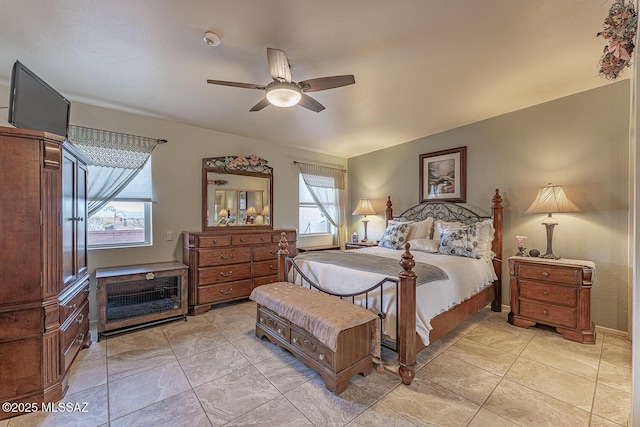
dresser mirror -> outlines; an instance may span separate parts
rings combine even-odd
[[[273,194],[273,169],[267,165],[267,160],[254,156],[228,156],[203,159],[203,231],[214,230],[221,230],[227,227],[239,227],[272,229],[272,219],[273,210],[271,205]]]

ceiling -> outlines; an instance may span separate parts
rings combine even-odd
[[[610,83],[598,74],[598,62],[606,42],[597,36],[611,3],[600,0],[325,0],[321,1],[301,0],[113,0],[97,2],[82,0],[0,0],[4,13],[0,14],[0,84],[9,85],[12,64],[17,59],[72,101],[136,113],[238,135],[285,144],[348,158]],[[209,85],[207,79],[266,84],[271,81],[266,58],[267,46],[284,50],[289,60],[294,81],[353,73],[357,84],[310,94],[327,108],[318,114],[300,107],[282,108],[271,106],[259,112],[248,112],[265,94],[257,90]],[[211,29],[223,36],[220,47],[208,47],[203,40],[203,33]],[[620,78],[629,78],[631,70],[626,70]]]

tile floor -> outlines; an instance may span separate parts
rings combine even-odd
[[[461,426],[607,426],[626,425],[631,403],[631,344],[620,335],[598,333],[596,345],[584,345],[564,340],[554,332],[540,328],[524,329],[513,327],[506,322],[506,312],[494,313],[486,309],[441,340],[419,354],[419,370],[411,386],[403,386],[395,374],[394,352],[384,351],[385,373],[354,377],[344,393],[337,397],[327,391],[318,375],[305,367],[287,352],[254,336],[255,303],[248,301],[214,309],[203,315],[102,340],[80,353],[73,367],[65,402],[86,404],[86,412],[35,413],[0,421],[0,426],[234,426]]]

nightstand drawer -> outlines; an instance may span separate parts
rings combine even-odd
[[[561,306],[575,307],[577,299],[577,288],[573,287],[563,286],[525,280],[520,280],[519,282],[521,298],[537,300],[543,302]]]
[[[562,326],[570,328],[577,328],[576,311],[574,308],[567,308],[546,304],[542,304],[526,301],[520,301],[520,315],[527,318],[535,319],[542,323],[557,326]]]
[[[558,265],[537,265],[534,263],[523,264],[518,265],[517,275],[522,278],[526,278],[540,280],[555,282],[559,282],[565,284],[579,284],[582,273],[582,270],[571,267],[566,267]]]

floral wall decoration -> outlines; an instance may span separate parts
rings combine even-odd
[[[604,22],[602,31],[597,33],[597,36],[601,36],[610,43],[603,49],[603,55],[600,61],[600,75],[610,80],[615,80],[619,75],[623,69],[631,65],[631,57],[635,46],[634,42],[637,29],[637,15],[634,5],[633,0],[614,0],[614,1]]]

